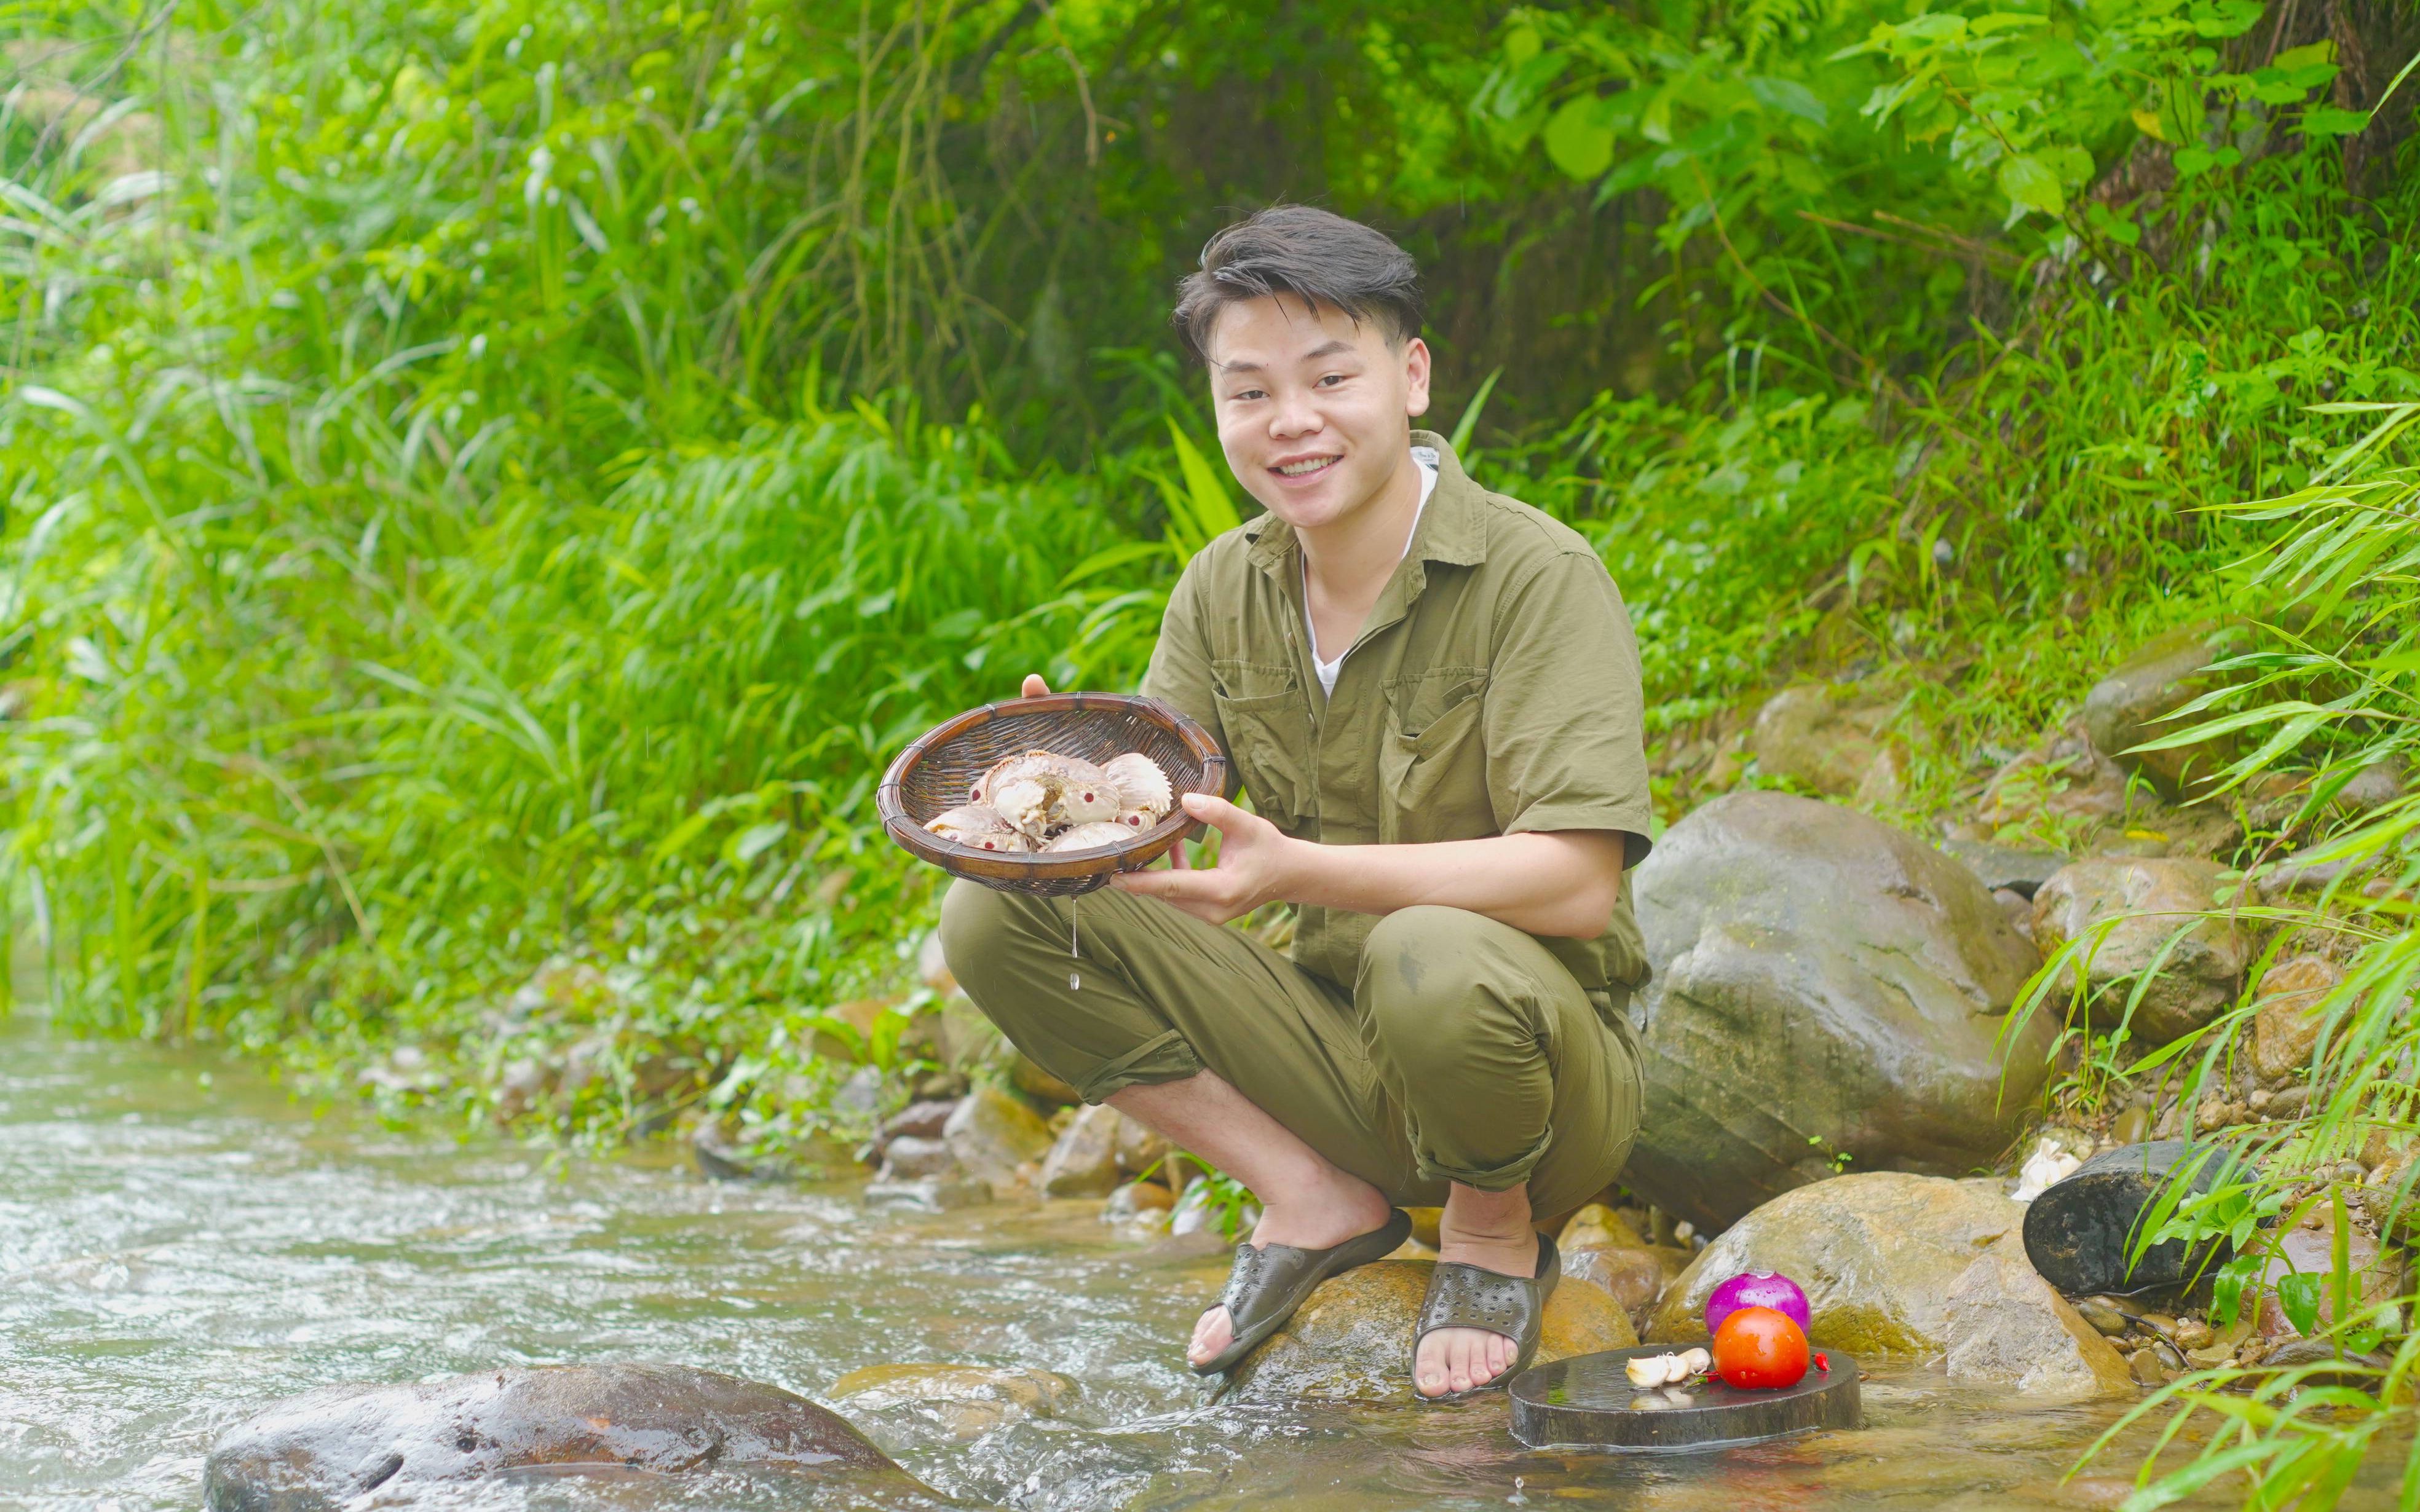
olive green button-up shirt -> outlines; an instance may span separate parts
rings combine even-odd
[[[1320,690],[1306,626],[1301,552],[1293,528],[1265,514],[1216,539],[1188,563],[1173,592],[1142,690],[1202,721],[1217,737],[1258,811],[1290,836],[1328,844],[1423,843],[1534,831],[1592,829],[1626,832],[1626,867],[1646,856],[1652,807],[1643,748],[1641,671],[1628,615],[1607,571],[1583,536],[1540,511],[1473,484],[1441,437],[1414,431],[1411,443],[1437,450],[1440,476],[1407,549],[1343,660],[1332,697]],[[1648,966],[1626,890],[1606,933],[1591,940],[1539,936],[1588,991],[1643,985]],[[1306,906],[1296,925],[1294,960],[1350,990],[1374,916]]]

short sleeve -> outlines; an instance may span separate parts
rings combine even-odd
[[[1240,778],[1218,713],[1211,671],[1211,657],[1202,615],[1201,598],[1206,554],[1197,555],[1185,568],[1172,591],[1140,689],[1142,695],[1167,703],[1203,725],[1228,757],[1231,794]]]
[[[1625,833],[1625,868],[1636,867],[1647,856],[1652,810],[1644,749],[1642,681],[1634,634],[1624,607],[1605,565],[1592,554],[1567,550],[1551,559],[1502,603],[1492,637],[1489,686],[1484,707],[1489,797],[1501,833],[1598,829]]]

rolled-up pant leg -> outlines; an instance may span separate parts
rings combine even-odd
[[[1369,1057],[1389,1103],[1401,1111],[1422,1182],[1460,1181],[1489,1192],[1528,1181],[1532,1211],[1546,1216],[1575,1210],[1619,1175],[1635,1136],[1643,1092],[1638,1057],[1615,1011],[1602,1015],[1565,967],[1531,935],[1482,916],[1447,907],[1419,906],[1390,913],[1374,927],[1363,949],[1356,995],[1362,1011]]]
[[[1498,1191],[1529,1180],[1533,1208],[1543,1216],[1575,1208],[1617,1176],[1635,1132],[1640,1095],[1637,1059],[1551,954],[1522,932],[1462,910],[1417,907],[1388,916],[1372,934],[1353,995],[1237,931],[1210,925],[1158,901],[1105,889],[1074,901],[1002,892],[960,880],[945,895],[940,933],[949,968],[975,1003],[1022,1053],[1097,1103],[1126,1086],[1171,1082],[1211,1069],[1331,1162],[1404,1204],[1441,1204],[1451,1180]],[[1071,913],[1080,954],[1069,957]]]
[[[1072,901],[998,891],[963,880],[953,884],[942,903],[941,936],[950,970],[982,1011],[1022,1053],[1097,1103],[1126,1086],[1169,1082],[1212,1069],[1329,1161],[1392,1195],[1415,1179],[1401,1119],[1388,1110],[1364,1050],[1352,1000],[1338,985],[1302,968],[1240,931],[1213,926],[1157,900],[1103,889]],[[1080,954],[1069,956],[1071,913]]]

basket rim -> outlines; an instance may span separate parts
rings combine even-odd
[[[904,790],[907,778],[930,752],[975,728],[1007,715],[1134,713],[1163,726],[1184,742],[1201,765],[1205,784],[1203,790],[1224,796],[1228,762],[1215,738],[1201,723],[1167,702],[1139,695],[1074,691],[995,701],[963,712],[940,722],[908,744],[890,764],[876,791],[877,812],[888,835],[903,849],[954,874],[985,881],[1041,881],[1094,876],[1139,869],[1167,852],[1177,841],[1202,829],[1179,804],[1154,825],[1119,843],[1063,852],[1029,853],[990,851],[946,840],[924,829],[907,810]]]

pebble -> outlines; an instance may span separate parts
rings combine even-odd
[[[908,1181],[878,1181],[868,1185],[862,1196],[868,1206],[900,1208],[935,1213],[987,1204],[995,1200],[991,1184],[979,1179],[928,1177]]]
[[[2127,1319],[2117,1304],[2105,1297],[2096,1295],[2077,1299],[2073,1304],[2077,1312],[2101,1335],[2112,1336],[2125,1333],[2129,1325]]]
[[[939,1138],[904,1135],[891,1139],[885,1148],[885,1178],[894,1181],[955,1174],[958,1161],[947,1143]]]
[[[1157,1220],[1173,1207],[1176,1197],[1165,1187],[1150,1181],[1129,1181],[1112,1191],[1104,1206],[1101,1220],[1113,1223],[1145,1220]]]
[[[939,1139],[955,1104],[954,1101],[932,1100],[911,1103],[884,1121],[881,1131],[885,1139],[893,1139],[903,1136],[929,1139]]]
[[[2171,1332],[2177,1345],[2189,1351],[2204,1348],[2211,1343],[2213,1335],[2208,1324],[2203,1320],[2188,1318],[2178,1321]]]
[[[2148,1137],[2151,1124],[2150,1110],[2140,1105],[2131,1105],[2119,1113],[2112,1126],[2111,1136],[2114,1143],[2121,1146],[2141,1143]]]
[[[2128,1366],[2133,1377],[2139,1384],[2155,1387],[2165,1384],[2172,1378],[2164,1364],[2153,1349],[2146,1348],[2137,1350],[2127,1358]]]

